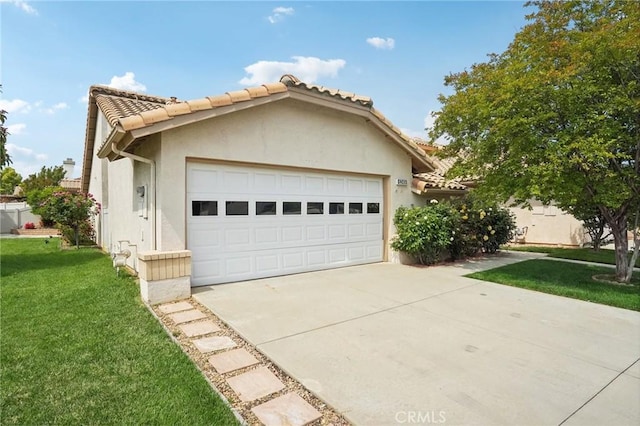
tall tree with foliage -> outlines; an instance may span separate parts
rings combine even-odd
[[[462,157],[451,174],[476,176],[481,181],[480,192],[497,194],[502,201],[512,200],[525,206],[532,197],[549,203],[552,199],[562,210],[571,211],[573,206],[593,206],[602,214],[612,231],[616,254],[616,280],[629,283],[632,271],[628,258],[627,229],[631,219],[640,215],[640,2],[617,0],[591,1],[565,1],[537,1],[526,4],[536,9],[527,18],[529,22],[517,35],[504,53],[490,55],[487,62],[473,65],[469,70],[447,76],[444,83],[455,91],[452,95],[439,97],[443,107],[437,115],[431,138],[445,136],[450,142],[444,153]]]
[[[0,170],[7,166],[13,163],[10,157],[6,148],[7,137],[9,134],[7,129],[4,125],[7,118],[7,111],[0,109]],[[0,94],[2,91],[2,87],[0,84]]]
[[[41,190],[48,187],[58,187],[61,181],[65,176],[65,171],[63,166],[59,166],[47,167],[43,166],[39,172],[28,176],[22,183],[21,186],[25,194],[28,196],[31,191],[36,190]]]
[[[0,173],[0,194],[6,194],[11,195],[14,193],[15,187],[19,185],[22,181],[22,176],[18,173],[11,167],[5,167]]]

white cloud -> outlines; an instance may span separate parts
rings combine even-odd
[[[40,161],[44,161],[48,158],[46,154],[37,153],[32,149],[19,146],[11,143],[6,143],[7,150],[12,157],[16,157],[24,159],[34,159]]]
[[[8,112],[6,113],[16,113],[20,112],[25,113],[29,112],[31,109],[31,105],[27,102],[23,100],[19,99],[9,100],[4,100],[0,99],[0,109]]]
[[[29,14],[37,15],[38,13],[36,9],[27,2],[22,0],[0,0],[0,2],[13,4],[25,12]]]
[[[378,49],[388,50],[392,50],[395,46],[395,41],[393,38],[389,38],[371,37],[366,40],[367,43],[374,47]]]
[[[53,114],[60,110],[67,109],[70,107],[65,103],[63,101],[52,106],[51,108],[45,109],[45,113],[49,114]]]
[[[26,124],[22,123],[15,123],[17,124],[12,124],[7,126],[7,131],[8,131],[10,135],[17,135],[22,134],[26,127]]]
[[[271,24],[274,24],[281,21],[285,19],[286,16],[292,16],[295,12],[294,8],[290,7],[277,7],[272,10],[272,14],[267,18]]]
[[[145,85],[139,82],[135,81],[135,73],[128,71],[122,76],[113,76],[108,86],[117,89],[132,91],[145,92],[147,89]]]
[[[406,128],[400,128],[403,134],[404,134],[410,137],[419,138],[425,140],[427,140],[427,132],[424,130],[418,130]]]
[[[259,61],[244,68],[244,71],[250,75],[240,80],[239,83],[245,85],[256,85],[278,81],[283,74],[292,74],[299,78],[303,81],[309,83],[313,83],[320,77],[336,77],[339,70],[346,66],[346,61],[342,59],[336,59],[324,60],[314,57],[293,56],[293,62],[265,61]]]
[[[85,104],[88,103],[89,97],[88,93],[87,95],[81,96],[83,97],[78,98],[78,102],[81,103]]]

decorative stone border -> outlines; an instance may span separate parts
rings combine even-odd
[[[209,310],[194,299],[190,298],[182,301],[162,304],[149,307],[155,315],[210,382],[214,388],[242,418],[247,425],[310,425],[315,426],[324,425],[345,426],[350,424],[343,416],[318,398],[279,368],[253,346],[247,342]]]

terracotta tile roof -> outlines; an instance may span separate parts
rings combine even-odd
[[[412,184],[412,188],[418,192],[422,193],[429,189],[434,189],[455,190],[466,191],[469,187],[461,182],[466,180],[462,178],[448,179],[444,178],[446,174],[456,162],[456,158],[440,158],[435,155],[429,155],[431,163],[434,167],[434,172],[418,173],[414,174],[414,178]],[[435,152],[441,148],[436,145],[431,145],[419,138],[413,138],[417,144],[430,154]]]
[[[412,188],[415,189],[421,193],[426,192],[427,189],[435,189],[458,190],[466,191],[468,187],[456,180],[448,180],[436,173],[418,173],[413,176]]]
[[[74,179],[62,179],[60,183],[60,186],[65,189],[72,191],[80,191],[81,189],[81,181],[78,177]]]
[[[107,119],[111,126],[118,124],[119,120],[123,118],[166,107],[168,103],[172,102],[171,98],[164,98],[138,94],[134,92],[115,90],[105,86],[92,86],[91,93],[95,98],[96,103]]]
[[[306,83],[300,80],[294,76],[289,74],[281,76],[280,82],[283,83],[289,87],[296,87],[301,88],[323,95],[327,95],[333,97],[337,97],[343,100],[354,102],[366,107],[370,107],[374,104],[370,97],[356,95],[356,94],[344,91]]]
[[[374,108],[371,98],[344,91],[306,83],[287,73],[277,82],[230,92],[220,95],[185,101],[179,101],[175,98],[160,97],[113,89],[105,86],[91,86],[90,91],[89,109],[87,117],[87,127],[83,168],[83,189],[87,191],[91,168],[98,110],[102,111],[113,128],[112,132],[126,133],[149,128],[149,132],[161,131],[151,127],[158,123],[168,123],[163,129],[185,124],[185,120],[176,120],[183,116],[202,111],[215,111],[219,108],[245,104],[252,106],[251,101],[259,101],[280,94],[290,97],[303,95],[305,100],[313,101],[313,96],[319,102],[329,102],[329,106],[341,104],[354,107],[351,111],[362,116],[369,117],[369,121],[411,153],[412,157],[418,159],[418,163],[413,163],[422,171],[436,169],[435,159],[428,155],[420,145],[407,136],[380,112]],[[107,145],[108,137],[100,148],[100,157],[107,156],[111,161],[120,157],[113,153],[106,154],[111,148]],[[222,113],[235,110],[226,108]]]

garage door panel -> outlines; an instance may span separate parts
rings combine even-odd
[[[373,260],[381,258],[383,253],[382,252],[382,248],[380,245],[376,244],[370,244],[366,247],[367,253],[366,258],[370,260]]]
[[[317,177],[305,176],[304,185],[305,193],[310,194],[317,194],[321,195],[325,192],[325,187],[324,183],[326,178],[321,177]]]
[[[364,237],[365,235],[365,225],[361,223],[357,223],[355,224],[349,224],[348,230],[349,238],[355,238]]]
[[[296,226],[292,227],[282,227],[282,242],[286,244],[287,243],[292,243],[294,242],[299,243],[303,241],[303,226]]]
[[[251,272],[252,256],[246,255],[241,256],[235,256],[225,260],[225,272],[227,276],[232,277],[236,275],[248,274]]]
[[[250,243],[250,233],[249,229],[235,229],[226,229],[224,235],[225,240],[224,241],[225,246],[233,249],[234,247],[246,245]]]
[[[253,188],[256,193],[263,194],[272,194],[274,190],[277,186],[277,173],[256,172],[254,175]],[[246,191],[251,188],[245,188]]]
[[[307,265],[310,267],[316,267],[325,265],[327,262],[327,254],[325,249],[323,248],[317,250],[311,249],[307,249]]]
[[[279,233],[279,228],[276,226],[271,226],[269,227],[259,227],[254,230],[254,240],[257,245],[272,244],[276,244],[280,242],[278,237]]]
[[[329,225],[328,230],[329,228],[329,239],[333,241],[338,240],[342,240],[347,237],[346,236],[347,231],[346,230],[346,225],[344,224],[332,224],[334,225]]]
[[[347,257],[347,248],[345,247],[336,247],[328,250],[329,256],[329,263],[331,264],[342,263],[346,261]]]
[[[283,269],[287,270],[290,269],[296,269],[303,267],[304,263],[304,258],[303,254],[299,250],[294,252],[286,252],[282,254],[283,265]]]
[[[200,192],[206,193],[213,187],[218,187],[218,173],[216,170],[212,170],[208,169],[206,170],[198,168],[192,168],[188,176],[189,182],[193,184],[190,188],[190,191],[195,193]]]
[[[277,271],[280,269],[279,260],[279,256],[276,254],[258,254],[255,256],[256,268],[256,273],[268,273]]]
[[[191,246],[195,249],[201,248],[214,249],[221,247],[221,231],[217,229],[212,229],[206,226],[194,226],[193,231],[194,233]]]
[[[291,194],[303,194],[303,177],[299,175],[293,175],[283,174],[281,177],[281,187],[282,193]]]
[[[376,180],[367,180],[366,183],[366,190],[365,194],[369,196],[375,196],[381,193],[382,193],[382,185],[380,181]]]
[[[208,282],[219,282],[221,275],[222,277],[221,261],[217,259],[216,260],[200,261],[195,258],[192,258],[192,283],[199,285]]]
[[[366,248],[362,246],[357,246],[353,247],[348,248],[348,256],[349,260],[354,261],[361,261],[366,259],[365,252],[366,252]]]
[[[338,178],[330,177],[328,178],[327,179],[327,189],[329,194],[344,194],[345,190],[345,182],[344,178]]]
[[[249,187],[250,189],[250,173],[246,171],[225,171],[223,175],[223,184],[228,193],[242,193],[246,192]]]
[[[348,182],[348,194],[351,195],[357,196],[361,196],[364,190],[364,183],[363,179],[349,179]]]
[[[326,225],[311,225],[306,227],[306,235],[307,241],[311,242],[324,241],[326,240]]]
[[[366,236],[371,237],[378,237],[382,238],[382,228],[381,223],[367,223],[366,226]]]
[[[192,250],[193,273],[192,285],[203,285],[251,279],[381,261],[383,254],[382,219],[382,179],[306,171],[295,172],[255,167],[188,163],[187,201],[188,248]],[[367,211],[368,204],[381,206],[377,213]],[[229,205],[235,215],[227,215],[227,205],[229,201],[237,202]],[[197,211],[192,211],[192,201],[200,201]]]

